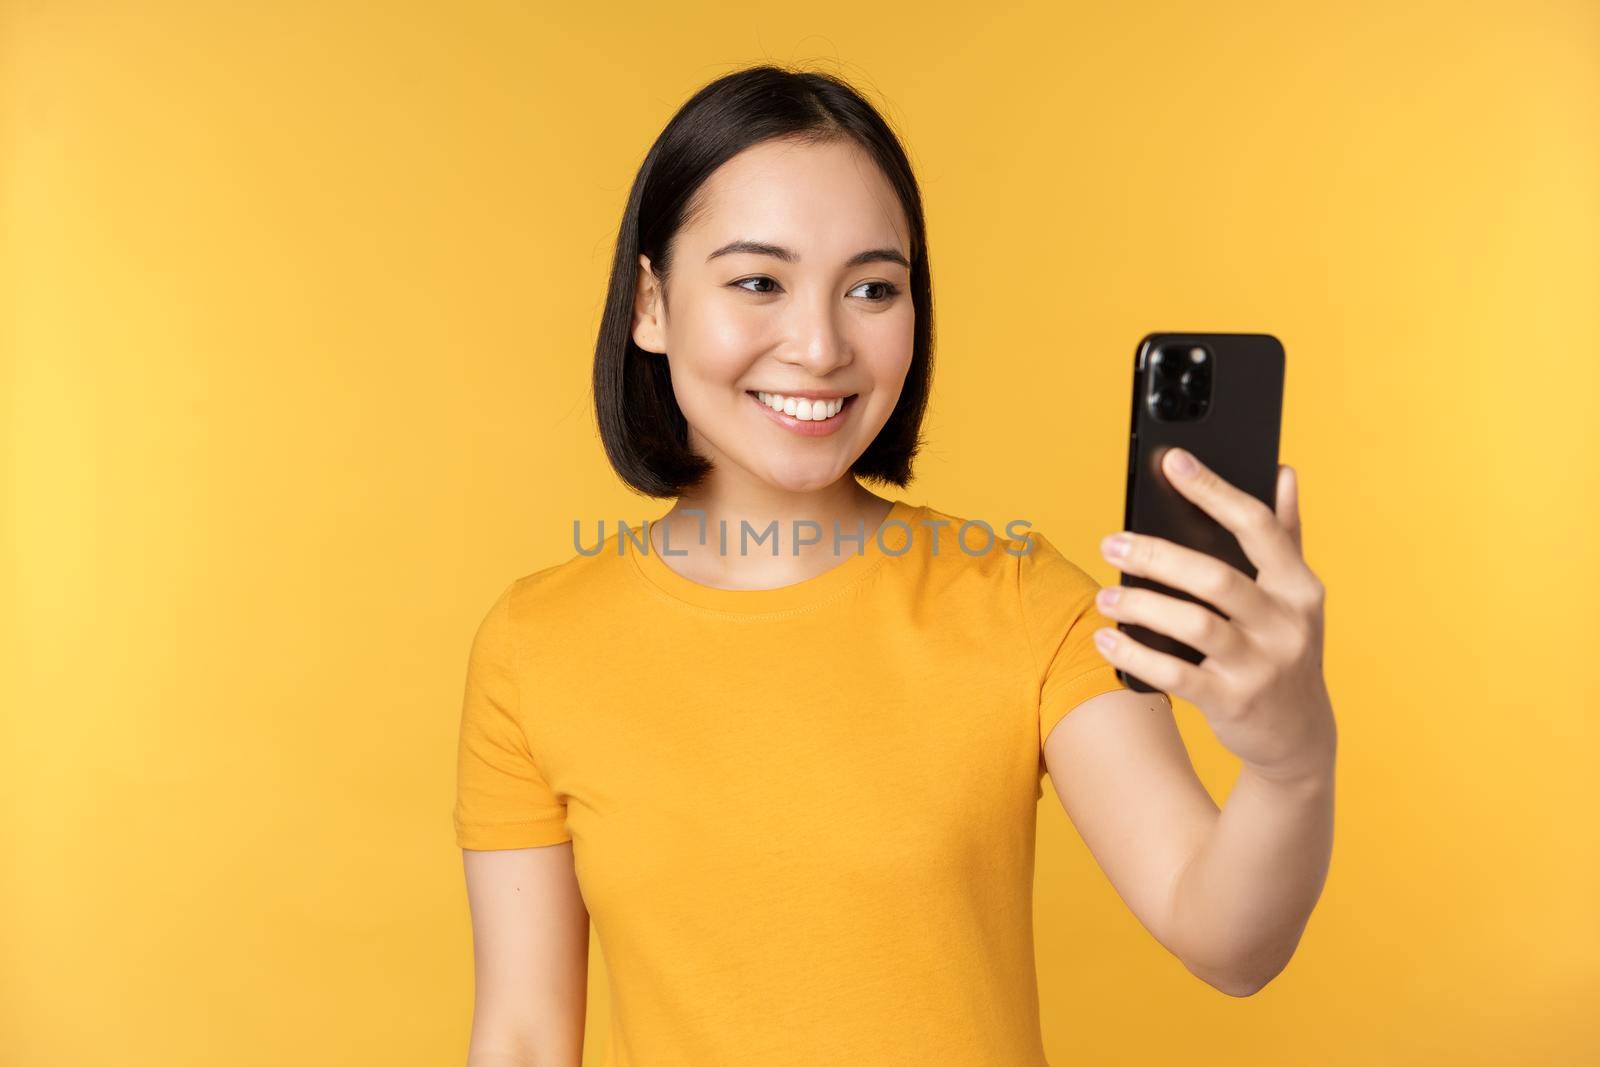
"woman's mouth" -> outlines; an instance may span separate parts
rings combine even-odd
[[[844,419],[859,394],[850,394],[843,397],[817,400],[761,391],[748,390],[747,394],[777,423],[794,432],[809,436],[820,436],[833,432]]]

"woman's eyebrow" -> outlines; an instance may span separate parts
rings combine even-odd
[[[707,263],[720,256],[741,253],[772,256],[790,264],[800,261],[800,255],[793,250],[770,243],[747,240],[735,240],[713,251],[707,258]],[[851,257],[845,264],[847,268],[874,262],[888,262],[898,264],[909,269],[910,264],[902,253],[892,248],[879,248],[862,251]]]

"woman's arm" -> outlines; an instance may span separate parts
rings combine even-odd
[[[1325,767],[1298,780],[1273,780],[1245,766],[1204,843],[1178,877],[1170,904],[1169,927],[1194,972],[1204,976],[1205,961],[1222,961],[1226,978],[1211,983],[1233,995],[1248,996],[1266,985],[1289,963],[1325,882],[1332,852],[1334,803],[1332,752]]]
[[[462,850],[472,923],[475,969],[475,996],[467,1067],[524,1067],[581,1064],[586,1002],[589,918],[576,881],[570,841],[548,846],[488,851]]]
[[[1044,755],[1052,783],[1066,812],[1117,892],[1146,929],[1195,975],[1230,996],[1249,996],[1276,976],[1291,957],[1321,891],[1332,849],[1332,761],[1325,778],[1275,782],[1245,769],[1220,813],[1193,769],[1165,695],[1124,689],[1090,698],[1064,717],[1047,738]]]
[[[1333,833],[1333,780],[1338,731],[1322,669],[1326,588],[1303,560],[1297,474],[1280,464],[1274,507],[1233,486],[1184,450],[1173,448],[1162,457],[1169,483],[1234,535],[1256,572],[1252,576],[1206,553],[1157,537],[1125,531],[1102,542],[1102,553],[1123,571],[1197,597],[1202,603],[1135,585],[1101,589],[1095,604],[1111,621],[1128,622],[1174,638],[1202,653],[1198,664],[1155,649],[1108,625],[1095,632],[1097,645],[1108,662],[1152,686],[1159,692],[1114,691],[1091,698],[1057,722],[1046,742],[1046,761],[1064,804],[1104,867],[1145,924],[1191,971],[1226,993],[1249,996],[1287,965],[1321,891],[1330,861]],[[1167,692],[1187,699],[1201,711],[1218,740],[1243,763],[1242,774],[1220,814],[1196,778],[1171,716]]]

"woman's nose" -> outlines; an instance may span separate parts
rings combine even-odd
[[[797,310],[793,349],[797,362],[806,366],[809,372],[820,378],[839,366],[847,365],[851,358],[851,347],[842,322],[842,311],[819,301]]]

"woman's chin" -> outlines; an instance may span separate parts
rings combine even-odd
[[[771,488],[787,493],[800,495],[818,492],[831,486],[847,475],[847,468],[841,469],[832,464],[824,466],[811,462],[797,462],[791,465],[779,461],[766,463],[763,478]]]

